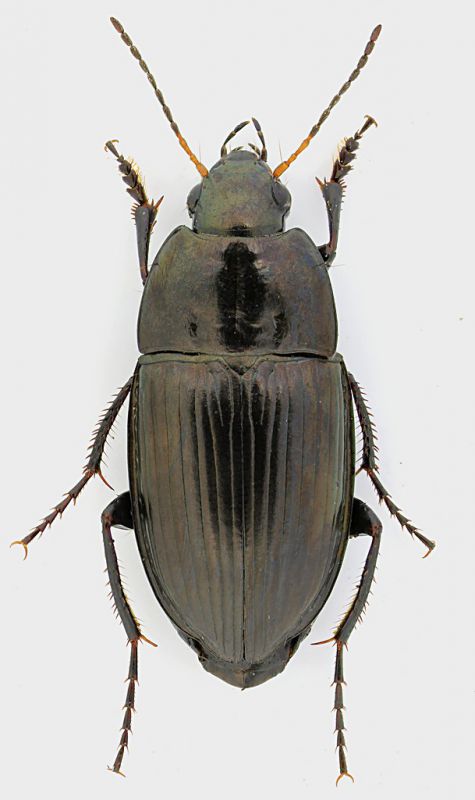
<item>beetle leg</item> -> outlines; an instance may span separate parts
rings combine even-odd
[[[137,242],[140,272],[144,284],[148,275],[148,259],[150,239],[159,207],[163,199],[163,195],[157,202],[149,201],[141,174],[135,163],[124,158],[115,147],[116,140],[111,140],[105,143],[105,149],[110,151],[115,157],[119,163],[119,169],[128,192],[135,202],[132,208],[132,215],[136,224]]]
[[[124,708],[125,710],[117,756],[111,771],[122,775],[121,766],[124,752],[128,745],[128,741],[131,728],[132,713],[135,709],[135,688],[138,678],[138,643],[141,639],[148,642],[154,646],[157,646],[142,634],[139,623],[133,612],[123,587],[113,538],[111,532],[113,526],[131,529],[133,527],[131,510],[130,493],[126,492],[113,500],[102,513],[102,530],[108,576],[115,608],[124,626],[131,648],[128,678],[128,686]]]
[[[391,515],[395,516],[401,526],[423,543],[429,549],[424,557],[428,556],[435,546],[435,542],[430,540],[419,531],[402,512],[400,508],[395,504],[390,495],[381,482],[378,473],[377,453],[378,449],[375,443],[376,435],[375,427],[369,410],[366,404],[364,393],[354,377],[349,372],[348,376],[363,436],[363,450],[361,467],[368,475],[378,495],[380,502],[384,502]]]
[[[369,535],[372,540],[355,597],[330,640],[324,641],[335,641],[337,649],[334,679],[335,691],[334,710],[336,714],[337,749],[338,749],[340,773],[337,779],[337,784],[344,775],[354,780],[353,776],[348,772],[345,749],[346,749],[344,718],[343,689],[344,682],[343,671],[343,651],[356,624],[361,618],[365,610],[374,576],[380,544],[382,525],[375,513],[363,502],[356,498],[353,501],[350,536]]]
[[[346,775],[354,784],[354,778],[352,774],[348,772],[346,756],[346,743],[344,733],[345,728],[344,726],[343,711],[344,707],[343,702],[343,684],[345,683],[343,675],[343,646],[341,642],[337,642],[337,652],[335,662],[335,669],[333,685],[335,685],[335,697],[333,710],[336,712],[335,732],[337,733],[337,746],[340,772],[336,780],[337,787],[339,782]]]
[[[40,535],[53,523],[56,518],[61,516],[71,502],[75,503],[79,495],[92,476],[97,475],[111,488],[101,472],[101,463],[107,438],[122,406],[130,391],[133,379],[131,377],[115,397],[100,419],[98,424],[93,434],[93,438],[90,446],[88,460],[83,470],[83,476],[64,496],[63,500],[55,506],[49,514],[23,539],[12,542],[11,547],[15,544],[22,545],[24,549],[24,559],[28,553],[28,546],[33,539]]]
[[[329,181],[316,179],[321,189],[327,210],[330,238],[328,244],[319,247],[320,252],[327,266],[331,266],[336,254],[338,240],[341,206],[346,185],[344,179],[353,166],[351,162],[355,159],[361,137],[371,125],[377,124],[372,117],[367,116],[364,124],[353,136],[346,139],[340,149],[334,163],[331,177]]]
[[[350,607],[344,616],[335,632],[335,640],[346,645],[351,634],[356,624],[361,618],[365,610],[374,576],[380,544],[382,525],[376,514],[361,500],[353,498],[352,515],[350,530],[350,537],[356,537],[362,535],[368,535],[372,537],[371,545],[366,559],[361,578],[355,597]]]
[[[323,245],[318,248],[322,256],[327,267],[330,267],[336,255],[336,251],[338,240],[341,207],[343,196],[343,188],[338,182],[330,180],[328,183],[325,179],[323,182],[316,178],[321,190],[326,206],[327,211],[330,237],[328,244]]]

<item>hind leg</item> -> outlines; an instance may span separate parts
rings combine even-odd
[[[101,519],[107,569],[113,601],[118,614],[124,626],[131,649],[128,676],[127,675],[128,687],[124,708],[125,710],[118,752],[111,771],[122,775],[121,766],[124,752],[127,747],[131,726],[132,713],[135,709],[135,688],[138,678],[138,640],[143,640],[157,646],[142,634],[139,623],[132,610],[124,590],[121,578],[115,546],[111,531],[112,527],[131,529],[133,526],[130,496],[128,491],[113,500],[102,513]]]
[[[381,523],[375,513],[363,502],[355,498],[353,504],[350,537],[364,535],[371,536],[371,543],[356,594],[352,603],[331,638],[325,641],[334,641],[337,649],[336,655],[334,680],[335,690],[334,710],[336,714],[337,750],[338,748],[340,774],[337,779],[337,784],[344,775],[353,780],[353,776],[348,772],[346,756],[346,745],[344,731],[343,706],[343,687],[344,683],[343,668],[343,647],[347,645],[350,636],[356,624],[360,619],[365,609],[373,580],[379,551],[382,528]],[[314,643],[321,644],[325,642]]]

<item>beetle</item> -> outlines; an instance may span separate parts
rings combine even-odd
[[[284,670],[332,592],[350,538],[366,534],[371,542],[355,596],[330,640],[336,647],[334,684],[339,775],[349,777],[343,719],[343,650],[366,605],[378,557],[382,526],[374,511],[353,495],[356,464],[354,407],[363,438],[359,469],[366,472],[380,500],[407,531],[432,551],[435,545],[401,512],[380,480],[375,428],[362,390],[337,351],[337,320],[328,270],[335,258],[344,185],[365,132],[376,123],[371,116],[340,148],[329,180],[318,181],[328,215],[329,241],[318,248],[302,229],[284,229],[292,198],[280,178],[314,138],[336,104],[362,71],[382,30],[379,24],[373,31],[358,64],[298,148],[273,170],[268,165],[264,133],[257,119],[252,119],[261,147],[227,149],[230,142],[250,121],[239,123],[225,139],[218,162],[209,170],[199,161],[183,137],[148,66],[119,21],[111,17],[112,24],[145,73],[180,144],[200,173],[201,182],[190,191],[187,203],[193,227],[179,226],[165,241],[148,271],[149,242],[161,201],[149,200],[137,165],[120,154],[113,139],[104,146],[114,157],[133,201],[140,272],[144,286],[138,324],[139,361],[135,370],[98,422],[82,477],[53,509],[26,537],[11,544],[22,544],[26,558],[29,544],[75,501],[92,476],[98,475],[108,485],[101,471],[105,443],[121,407],[129,396],[128,437],[129,491],[117,496],[102,513],[102,533],[112,598],[130,644],[128,684],[120,742],[112,771],[120,774],[129,738],[138,672],[138,642],[152,642],[144,634],[124,590],[111,528],[133,528],[145,571],[158,602],[208,672],[241,689],[259,685]]]

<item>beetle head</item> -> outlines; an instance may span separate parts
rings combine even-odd
[[[281,183],[279,178],[309,145],[344,94],[357,78],[367,62],[381,31],[381,25],[376,26],[356,67],[299,146],[288,158],[280,163],[272,172],[267,164],[267,153],[263,133],[258,120],[251,118],[261,143],[261,149],[251,145],[252,152],[238,148],[227,153],[226,145],[250,120],[239,123],[228,135],[221,148],[221,158],[210,171],[200,162],[182,135],[148,66],[119,21],[111,16],[112,24],[146,75],[180,145],[187,154],[202,177],[202,182],[191,190],[188,199],[188,207],[195,231],[214,234],[231,234],[244,236],[273,234],[284,230],[284,220],[290,208],[291,200],[289,192]]]
[[[257,153],[237,148],[223,156],[212,168],[199,184],[193,188],[189,194],[187,203],[189,213],[193,220],[193,227],[196,232],[248,236],[273,234],[284,230],[284,220],[290,209],[291,201],[290,193],[278,179],[274,178],[268,165]]]

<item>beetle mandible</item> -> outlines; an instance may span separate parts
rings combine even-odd
[[[123,728],[113,771],[119,774],[129,738],[138,671],[138,642],[147,640],[124,592],[112,532],[114,526],[134,529],[143,565],[158,602],[208,671],[240,689],[255,686],[282,672],[331,594],[350,537],[368,535],[370,546],[356,595],[330,640],[336,644],[334,685],[339,776],[353,779],[347,768],[343,713],[343,649],[365,607],[375,570],[383,527],[369,506],[353,496],[355,465],[354,405],[362,432],[363,444],[360,468],[367,473],[380,499],[406,530],[427,546],[427,556],[434,546],[396,506],[379,478],[375,429],[362,390],[337,352],[337,321],[328,270],[335,257],[344,184],[364,133],[376,122],[370,117],[340,148],[329,180],[318,181],[328,213],[329,241],[318,248],[302,229],[284,229],[292,198],[279,178],[310,142],[365,65],[382,28],[379,24],[373,31],[358,64],[298,148],[272,171],[268,165],[264,134],[257,119],[252,119],[261,147],[227,149],[228,143],[249,121],[238,124],[225,139],[218,162],[209,170],[199,161],[183,137],[146,63],[119,21],[111,17],[112,24],[145,73],[180,144],[200,173],[201,182],[190,191],[187,202],[193,229],[181,225],[169,235],[148,271],[149,242],[161,201],[149,200],[137,165],[122,156],[113,140],[107,142],[134,203],[140,271],[144,288],[138,324],[138,366],[98,422],[81,479],[44,520],[20,541],[26,558],[29,544],[75,501],[92,476],[100,475],[106,439],[124,401],[130,395],[128,426],[129,491],[115,498],[102,513],[102,532],[112,597],[131,646]]]

